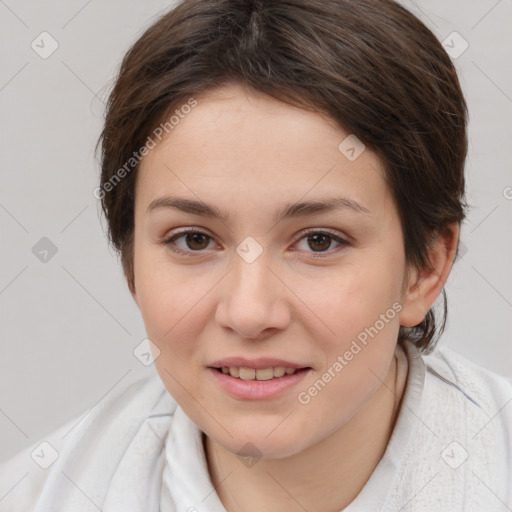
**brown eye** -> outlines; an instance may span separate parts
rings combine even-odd
[[[306,247],[299,247],[300,250],[310,254],[312,257],[326,257],[338,252],[339,247],[350,246],[349,242],[343,239],[338,236],[327,231],[316,231],[312,231],[306,232],[304,236],[300,239],[298,245],[300,245],[304,239]],[[333,242],[339,246],[332,250],[329,250],[332,246]]]
[[[324,251],[328,249],[331,245],[332,237],[323,233],[314,234],[307,237],[309,247],[315,251]]]
[[[208,246],[209,238],[208,236],[202,233],[198,232],[193,232],[185,234],[185,242],[188,248],[195,250],[200,250],[204,249]],[[206,240],[206,245],[205,243]]]
[[[208,245],[212,240],[210,236],[200,231],[189,229],[180,232],[163,241],[164,245],[168,246],[170,250],[176,253],[190,256],[195,254],[193,253],[199,253],[207,249]],[[181,245],[176,242],[181,239],[182,239]]]

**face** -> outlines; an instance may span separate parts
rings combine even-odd
[[[245,92],[234,84],[196,97],[197,104],[142,161],[136,183],[134,255],[134,296],[142,315],[147,333],[160,352],[155,364],[163,383],[185,412],[209,437],[236,454],[250,441],[264,458],[282,458],[308,448],[344,426],[369,402],[390,370],[399,329],[405,261],[400,220],[385,181],[382,163],[371,150],[351,152],[347,133],[326,116],[293,107],[264,96]],[[233,366],[307,368],[289,375],[277,369],[272,380],[247,380],[226,375],[211,366],[222,366],[222,360],[236,357],[248,359]],[[213,216],[185,201],[171,205],[170,198],[204,202],[224,218]],[[316,203],[338,199],[336,208],[305,207],[288,210],[299,203]],[[240,376],[269,378],[273,373],[242,369]],[[265,361],[261,358],[275,358],[283,361]]]

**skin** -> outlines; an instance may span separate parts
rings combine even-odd
[[[430,252],[433,269],[412,269],[407,273],[400,219],[385,181],[382,163],[368,147],[354,162],[347,159],[337,147],[349,135],[327,116],[297,108],[231,84],[196,97],[198,104],[142,161],[136,182],[133,296],[141,312],[148,336],[161,351],[154,363],[168,391],[206,436],[205,450],[212,482],[227,511],[334,511],[347,506],[361,490],[385,451],[399,408],[405,382],[397,380],[396,342],[400,325],[411,326],[420,323],[440,293],[453,263],[459,232],[455,224],[435,238]],[[314,368],[297,387],[269,400],[241,400],[220,389],[205,368],[216,359],[235,355],[253,358],[270,355]],[[307,405],[298,402],[298,393],[311,387],[350,346],[359,333],[376,322],[396,302],[403,308]],[[369,215],[347,209],[273,222],[273,213],[288,203],[321,199],[338,195],[349,197],[367,207]],[[227,222],[162,207],[146,213],[152,200],[170,194],[205,201],[230,214]],[[207,236],[195,242],[185,235],[173,243],[191,256],[175,254],[163,241],[184,227],[195,227]],[[237,254],[236,247],[250,235],[264,250],[251,264]],[[313,233],[327,229],[350,243],[342,246],[333,239],[309,242],[305,228]],[[245,465],[238,454],[249,441],[261,454],[254,465]]]

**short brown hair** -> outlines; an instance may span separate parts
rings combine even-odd
[[[123,268],[130,290],[134,290],[133,250],[135,177],[139,164],[131,157],[137,149],[143,147],[150,134],[169,117],[173,110],[195,95],[234,82],[292,105],[327,114],[376,153],[383,160],[387,182],[400,215],[407,264],[421,269],[428,263],[428,249],[431,236],[453,222],[461,223],[466,216],[464,166],[467,150],[467,108],[454,66],[435,35],[408,10],[391,0],[185,0],[160,18],[139,38],[126,54],[107,104],[105,124],[97,145],[102,144],[100,198],[108,226],[110,243],[121,255]],[[427,352],[445,328],[447,310],[446,292],[443,288],[444,307],[443,324],[436,327],[435,315],[432,308],[421,323],[413,327],[400,327],[399,342],[408,339]]]

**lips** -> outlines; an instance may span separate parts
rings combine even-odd
[[[230,373],[226,374],[221,369],[213,367],[207,367],[207,374],[211,376],[212,382],[222,390],[234,398],[244,400],[270,400],[275,398],[282,397],[285,393],[289,393],[313,371],[311,367],[298,369],[289,369],[293,374],[284,373],[284,376],[261,380],[257,378],[242,379],[234,377],[230,374],[232,369],[236,369],[238,367],[229,367]],[[266,369],[249,369],[249,367],[241,367],[243,372],[247,371],[246,377],[251,377],[248,372],[262,372],[266,373]],[[246,364],[253,364],[258,360],[249,361],[245,358]],[[292,362],[278,360],[280,363],[289,364]],[[268,364],[268,359],[263,363],[259,360],[258,362],[262,364]],[[270,360],[275,363],[276,359]]]

